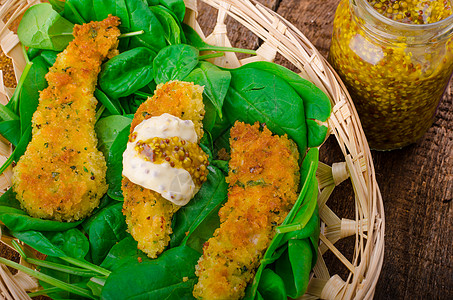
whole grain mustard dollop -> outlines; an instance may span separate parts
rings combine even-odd
[[[197,144],[197,135],[195,131],[193,122],[189,120],[182,120],[170,114],[165,113],[159,116],[152,117],[143,121],[135,127],[123,156],[123,175],[132,182],[145,188],[158,192],[164,198],[180,206],[186,205],[198,190],[196,181],[205,181],[205,174],[201,171],[206,170],[207,156],[198,152],[202,151]],[[193,165],[199,165],[198,170],[193,169]]]

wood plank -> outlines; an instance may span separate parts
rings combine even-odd
[[[421,140],[416,144],[400,150],[389,152],[377,152],[373,153],[376,165],[377,174],[384,200],[387,221],[385,263],[376,295],[388,300],[389,295],[400,298],[407,298],[415,295],[420,298],[433,299],[453,299],[453,250],[451,246],[453,242],[453,211],[452,206],[453,176],[453,113],[451,109],[453,102],[453,95],[451,91],[442,99],[434,124]]]
[[[319,52],[327,58],[332,32],[332,27],[335,10],[338,4],[339,0],[334,0],[322,1],[320,4],[318,1],[300,0],[282,0],[278,7],[277,12],[284,17],[294,25],[298,27],[304,34],[316,47]]]

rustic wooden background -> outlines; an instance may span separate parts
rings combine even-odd
[[[377,178],[384,201],[386,222],[385,249],[384,265],[376,289],[375,299],[453,299],[453,160],[453,80],[439,106],[434,124],[419,142],[403,149],[389,152],[372,152]],[[334,14],[339,0],[259,0],[259,2],[276,11],[295,25],[305,34],[323,55],[327,57],[330,44]],[[351,188],[348,183],[344,183],[337,188],[333,199],[329,200],[329,206],[342,217],[353,217],[352,205],[344,205],[353,202]],[[235,46],[256,49],[261,42],[231,19],[229,23],[229,37]],[[321,160],[330,163],[342,161],[342,155],[332,136],[321,149]],[[214,10],[203,4],[199,4],[200,22],[208,31],[213,28],[216,16]],[[333,256],[327,258],[328,265],[345,278],[346,271]],[[339,247],[346,256],[352,255],[347,239],[339,243]],[[1,247],[0,252],[1,256],[13,258],[14,254]],[[277,62],[289,67],[283,59],[278,58]]]

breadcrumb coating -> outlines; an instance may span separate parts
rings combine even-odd
[[[141,105],[137,110],[134,116],[131,126],[131,134],[134,128],[144,120],[149,118],[167,113],[177,117],[183,120],[191,120],[194,124],[195,129],[199,142],[203,136],[203,126],[202,121],[204,117],[205,113],[204,105],[202,99],[203,88],[192,83],[177,81],[171,81],[164,84],[159,84],[156,89],[153,97],[150,98]]]
[[[40,93],[39,105],[32,119],[32,139],[17,165],[13,170],[12,185],[19,201],[31,216],[62,221],[72,221],[84,218],[99,204],[100,198],[107,192],[105,158],[97,148],[97,138],[94,132],[96,100],[93,95],[101,64],[106,58],[116,54],[120,32],[117,27],[120,23],[117,17],[109,16],[106,20],[80,25],[75,25],[73,33],[75,38],[63,52],[59,54],[55,63],[50,69],[46,77],[49,86]]]
[[[247,284],[252,281],[260,261],[275,234],[274,228],[281,224],[296,201],[299,181],[298,152],[294,143],[285,136],[280,137],[272,134],[267,128],[256,123],[252,125],[236,122],[230,132],[231,156],[227,180],[229,184],[228,201],[219,211],[221,225],[204,245],[203,254],[200,258],[196,267],[196,273],[198,281],[194,288],[193,295],[199,299],[239,299],[244,296]]]
[[[126,217],[129,232],[138,243],[138,248],[145,253],[151,258],[155,258],[163,251],[170,241],[170,236],[172,232],[171,225],[171,220],[173,215],[180,207],[165,199],[158,193],[135,184],[123,176],[122,185],[122,189],[124,198],[123,213]],[[168,113],[183,120],[191,120],[194,124],[195,129],[199,141],[203,135],[202,122],[205,112],[202,97],[203,88],[192,83],[177,81],[172,81],[165,84],[159,85],[156,90],[154,96],[146,101],[138,108],[131,125],[131,135],[134,131],[134,128],[144,120],[155,116],[159,116],[164,113]],[[200,155],[207,159],[206,154],[197,146]],[[205,178],[201,181],[195,180],[196,187],[200,187]],[[187,170],[187,166],[183,167]]]

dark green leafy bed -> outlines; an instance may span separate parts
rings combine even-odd
[[[108,167],[107,178],[109,188],[100,205],[87,219],[78,222],[64,223],[30,217],[22,210],[11,188],[0,199],[0,220],[4,225],[3,230],[47,256],[45,261],[30,258],[17,244],[17,248],[28,261],[38,266],[40,272],[35,272],[1,258],[0,261],[39,278],[44,290],[30,295],[46,294],[55,299],[190,299],[196,282],[195,267],[204,243],[219,225],[218,211],[227,198],[227,183],[228,162],[217,159],[217,151],[222,148],[228,149],[229,130],[236,120],[252,124],[258,121],[265,124],[276,134],[286,134],[295,141],[301,154],[301,171],[300,194],[297,202],[277,232],[262,260],[254,281],[247,287],[246,299],[277,299],[296,298],[304,293],[308,284],[310,271],[316,262],[320,220],[317,209],[317,182],[315,176],[318,160],[318,148],[325,138],[328,129],[322,125],[331,113],[329,99],[315,86],[287,69],[273,63],[261,62],[252,63],[237,69],[222,69],[205,60],[222,55],[225,50],[254,54],[251,50],[217,47],[204,43],[193,29],[182,23],[186,9],[182,0],[118,0],[114,1],[67,0],[65,4],[55,0],[47,4],[37,5],[28,10],[19,27],[19,36],[23,44],[29,47],[27,54],[28,62],[12,99],[6,106],[0,105],[0,133],[15,146],[14,152],[1,168],[2,173],[12,162],[19,160],[31,138],[31,118],[38,104],[39,92],[48,86],[44,78],[57,56],[72,39],[72,26],[94,20],[102,20],[110,14],[121,17],[120,54],[103,64],[95,96],[98,100],[96,131],[99,141],[98,147],[105,155]],[[195,82],[205,87],[203,96],[206,110],[202,147],[209,155],[210,162],[208,179],[193,200],[177,212],[172,221],[173,233],[169,246],[159,258],[152,260],[138,250],[137,245],[128,232],[122,212],[122,194],[121,190],[122,154],[126,146],[132,116],[138,106],[152,94],[157,84],[176,79]],[[205,56],[203,51],[212,51]]]

